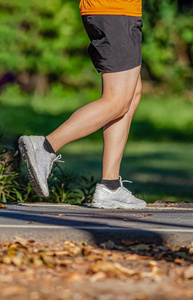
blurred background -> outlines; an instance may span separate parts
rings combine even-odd
[[[100,97],[101,93],[101,77],[94,68],[87,54],[87,49],[89,41],[82,24],[79,12],[79,0],[0,0],[0,122],[1,130],[7,143],[14,141],[21,134],[47,135],[62,123],[77,109],[83,105]],[[122,177],[133,181],[132,185],[127,187],[135,194],[149,202],[157,200],[180,201],[193,201],[193,0],[143,0],[143,65],[142,69],[143,93],[140,105],[134,117],[128,142],[125,152],[121,170]],[[83,175],[87,176],[94,175],[95,180],[100,180],[102,165],[102,129],[90,136],[67,145],[61,152],[66,163],[64,167],[77,176]]]

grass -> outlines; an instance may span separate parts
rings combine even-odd
[[[192,161],[193,145],[193,122],[192,115],[193,103],[182,97],[174,95],[151,96],[144,95],[142,99],[133,121],[130,136],[126,147],[121,169],[121,174],[124,179],[132,180],[134,184],[126,186],[135,194],[149,202],[157,200],[184,201],[192,201],[193,195],[193,185],[192,181],[193,175]],[[66,89],[65,91],[61,90],[56,93],[56,89],[52,91],[47,97],[40,97],[36,95],[31,96],[27,96],[20,93],[16,86],[11,86],[0,95],[0,122],[6,133],[8,141],[21,134],[38,134],[45,135],[52,131],[68,118],[72,113],[76,109],[100,96],[100,90],[85,90],[78,92]],[[90,136],[79,141],[74,142],[68,145],[61,151],[66,162],[65,167],[79,176],[84,175],[94,175],[95,179],[100,180],[101,176],[102,162],[102,131],[100,130]]]
[[[143,141],[141,142],[129,142],[128,140],[123,159],[121,169],[121,174],[124,179],[132,180],[134,184],[126,184],[127,187],[136,195],[148,202],[153,202],[156,200],[179,201],[192,201],[193,197],[193,172],[192,163],[193,143],[188,144],[180,143],[174,143],[164,142],[160,143]],[[84,140],[75,142],[65,147],[62,151],[63,157],[66,162],[66,169],[77,171],[77,166],[80,173],[88,175],[93,174],[96,179],[100,181],[102,166],[102,145],[93,141]]]

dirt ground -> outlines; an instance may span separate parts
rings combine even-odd
[[[0,243],[0,299],[3,300],[69,300],[133,300],[163,300],[167,299],[176,300],[180,300],[193,299],[193,247],[187,248],[181,246],[173,247],[169,245],[165,246],[160,246],[149,244],[142,244],[137,241],[122,241],[122,245],[115,245],[113,240],[99,246],[90,246],[83,243],[78,245],[68,241],[61,243],[39,244],[34,241],[24,239],[16,236],[14,242],[10,242]]]

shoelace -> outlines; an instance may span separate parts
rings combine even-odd
[[[50,165],[48,171],[49,169],[48,177],[50,173],[54,162],[56,162],[65,163],[65,162],[60,160],[62,157],[61,153],[60,155],[59,155],[51,161],[50,160]]]
[[[126,180],[122,180],[122,177],[120,175],[119,178],[122,188],[123,186],[123,182],[133,183],[131,182],[133,181]]]
[[[132,183],[132,181],[126,180],[122,180],[122,178],[123,177],[119,176],[119,181],[120,179],[121,186],[125,192],[130,192],[132,195],[131,191],[130,191],[123,186],[124,181],[125,182],[130,183]]]
[[[52,163],[57,162],[64,163],[66,162],[59,160],[63,157],[62,156],[61,154],[57,156],[52,162]]]

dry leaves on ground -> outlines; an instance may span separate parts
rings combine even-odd
[[[101,247],[87,245],[84,243],[80,244],[76,244],[72,242],[41,244],[33,240],[29,240],[19,237],[15,237],[14,242],[9,242],[0,243],[0,295],[2,300],[7,299],[12,300],[23,299],[52,299],[51,293],[61,295],[54,299],[69,299],[74,292],[74,284],[81,289],[77,291],[80,295],[79,299],[102,299],[103,291],[111,283],[111,287],[108,292],[114,296],[113,288],[118,284],[122,284],[125,295],[120,299],[127,299],[129,291],[133,289],[132,296],[128,299],[138,299],[133,296],[139,297],[139,292],[147,296],[143,299],[151,299],[152,292],[155,298],[154,288],[171,296],[171,288],[173,297],[179,295],[183,292],[187,299],[193,299],[193,290],[192,286],[193,280],[193,242],[190,248],[182,247],[160,246],[152,244],[143,243],[133,240],[124,240],[121,244],[117,245],[112,241],[101,244]],[[92,289],[100,289],[96,292],[98,298],[92,298],[89,293],[90,286]],[[48,292],[49,290],[49,298],[45,298]],[[120,295],[123,293],[120,289]]]

